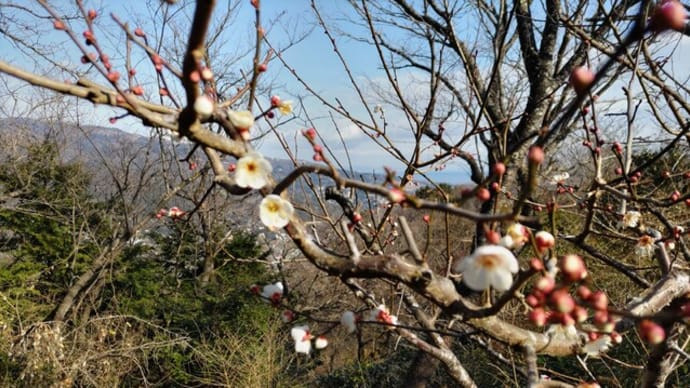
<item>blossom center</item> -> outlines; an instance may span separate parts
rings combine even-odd
[[[483,255],[479,257],[478,256],[477,261],[478,265],[486,269],[493,269],[500,266],[500,260],[497,256],[493,255]]]

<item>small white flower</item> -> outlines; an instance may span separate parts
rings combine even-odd
[[[641,213],[637,211],[629,211],[624,214],[622,222],[622,225],[625,227],[633,228],[638,226],[641,217]]]
[[[582,348],[582,352],[588,356],[598,358],[603,353],[609,350],[611,343],[611,339],[609,335],[604,335],[595,340],[587,342]]]
[[[388,309],[383,303],[377,307],[369,311],[368,318],[369,321],[375,321],[383,323],[394,326],[397,325],[398,321],[396,316],[390,314]]]
[[[319,336],[315,341],[315,348],[320,350],[326,348],[328,344],[328,341],[325,336]]]
[[[570,178],[570,176],[568,172],[565,172],[554,175],[552,178],[551,181],[554,185],[563,184],[566,180]]]
[[[340,320],[341,324],[345,327],[348,334],[354,333],[356,330],[356,317],[354,313],[354,312],[348,310],[343,313]]]
[[[203,118],[209,117],[213,113],[214,107],[214,103],[212,99],[208,96],[203,94],[196,98],[193,107],[196,113]]]
[[[506,235],[501,238],[500,243],[503,246],[509,249],[518,249],[522,247],[529,239],[529,233],[526,227],[519,223],[515,223],[510,226],[506,231]]]
[[[654,252],[655,246],[655,238],[646,234],[639,238],[638,242],[635,248],[635,253],[639,256],[643,257],[647,257],[651,256]]]
[[[282,282],[277,282],[275,283],[264,286],[260,294],[260,296],[264,298],[265,301],[270,302],[277,303],[281,300],[284,289]]]
[[[235,173],[235,180],[237,185],[241,187],[249,187],[255,189],[259,189],[265,186],[268,182],[270,173],[272,172],[271,164],[260,154],[256,152],[250,152],[238,160]]]
[[[306,326],[296,326],[291,329],[291,335],[295,343],[295,352],[300,353],[309,354],[311,350],[311,340],[313,337],[309,330],[309,327],[305,325]]]
[[[470,288],[476,291],[482,291],[491,287],[499,291],[507,291],[513,283],[512,274],[517,273],[519,269],[517,260],[511,251],[504,247],[495,245],[485,245],[480,247],[471,255],[455,263],[453,269],[457,273],[463,273],[463,282]]]
[[[294,208],[290,202],[285,200],[279,196],[274,194],[270,194],[263,198],[260,205],[260,220],[271,230],[276,230],[284,227],[289,223],[290,219],[294,212]]]
[[[277,105],[278,109],[282,115],[287,115],[291,113],[293,108],[292,109],[293,102],[289,100],[285,100],[287,101],[282,101]]]
[[[254,124],[254,117],[250,111],[238,111],[228,110],[228,118],[232,124],[235,128],[241,131],[248,131]]]

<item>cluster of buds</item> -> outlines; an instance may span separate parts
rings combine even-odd
[[[186,212],[177,207],[171,207],[170,209],[166,209],[164,208],[160,209],[156,215],[156,218],[159,219],[166,216],[174,220],[176,220],[181,219],[185,214],[186,216]]]
[[[585,285],[579,285],[576,292],[577,298],[568,291],[571,286],[586,279],[588,275],[584,260],[579,255],[569,254],[562,257],[558,263],[558,268],[561,275],[559,281],[551,274],[545,274],[535,281],[532,291],[526,298],[526,302],[532,309],[528,315],[529,320],[536,325],[541,327],[549,323],[570,326],[583,322],[590,318],[590,310],[592,311],[591,318],[597,330],[588,332],[589,341],[595,341],[600,338],[601,333],[608,333],[614,342],[618,343],[621,338],[618,333],[613,332],[617,318],[609,312],[609,301],[607,295],[602,291],[592,291]]]
[[[323,154],[323,149],[321,145],[316,143],[317,134],[315,128],[309,128],[302,131],[303,136],[309,141],[313,148],[314,153],[313,158],[314,161],[322,161],[324,157]]]

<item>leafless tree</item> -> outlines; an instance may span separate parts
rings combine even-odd
[[[313,268],[342,282],[360,301],[361,322],[387,326],[421,352],[409,381],[411,386],[424,386],[439,362],[454,381],[463,386],[477,386],[457,349],[458,341],[470,341],[532,386],[567,386],[580,378],[565,377],[558,383],[542,380],[537,355],[578,359],[584,374],[595,380],[581,354],[600,355],[623,337],[637,332],[650,346],[638,363],[646,370],[640,379],[642,386],[663,386],[674,370],[687,361],[685,323],[690,289],[685,205],[690,199],[687,181],[688,91],[672,64],[677,55],[672,42],[682,46],[681,30],[685,29],[685,10],[676,0],[655,4],[648,2],[459,2],[428,0],[351,1],[349,37],[370,44],[385,81],[367,85],[357,77],[337,41],[338,26],[312,2],[316,22],[329,40],[358,101],[358,108],[321,94],[299,70],[272,49],[272,38],[262,26],[260,1],[253,0],[254,40],[250,63],[228,87],[220,87],[215,54],[207,46],[217,38],[214,1],[197,1],[188,24],[175,25],[177,33],[187,30],[185,48],[171,53],[140,27],[134,28],[113,15],[118,30],[99,28],[107,17],[77,1],[74,9],[60,11],[43,1],[32,7],[11,3],[3,5],[10,27],[2,32],[26,50],[35,51],[43,66],[80,78],[66,84],[49,72],[32,71],[0,61],[0,71],[38,87],[120,109],[148,126],[188,139],[204,156],[213,175],[213,186],[240,197],[256,189],[265,197],[262,204],[288,222],[283,230]],[[342,145],[323,142],[320,128],[303,130],[317,163],[300,163],[293,148],[269,120],[282,105],[275,99],[267,107],[258,87],[268,65],[280,62],[336,119],[345,119],[405,167],[400,172],[386,171],[382,183],[360,180],[332,150]],[[273,130],[295,167],[278,182],[270,175],[259,185],[247,184],[242,160],[252,164],[251,171],[265,169],[250,140],[261,126]],[[72,43],[89,68],[88,77],[57,62],[42,43],[12,32],[27,18],[53,25],[60,37]],[[474,186],[426,200],[406,191],[410,183],[449,163],[462,163]],[[436,226],[440,237],[425,243],[444,247],[428,250],[422,246],[424,227],[410,228],[410,219]],[[459,225],[471,225],[470,241],[451,240]],[[288,288],[273,301],[298,307]],[[399,301],[398,317],[380,304],[383,299]],[[467,291],[488,278],[490,285],[480,296]],[[613,272],[611,283],[633,295],[598,286]],[[237,173],[229,172],[225,155],[238,159]],[[318,321],[318,309],[294,309]],[[569,171],[570,179],[561,174],[551,184],[549,175]],[[203,214],[205,195],[194,200]],[[230,6],[223,15],[245,12]],[[144,85],[139,76],[150,75],[152,81]],[[659,142],[655,147],[645,145],[650,138]],[[161,13],[175,14],[161,3]]]

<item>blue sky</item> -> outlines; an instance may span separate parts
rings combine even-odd
[[[305,39],[285,52],[283,58],[316,90],[323,93],[328,100],[334,103],[336,98],[343,103],[352,115],[364,118],[368,117],[347,79],[343,68],[322,29],[316,25],[316,20],[308,0],[262,0],[262,6],[264,27],[268,32],[268,39],[276,46],[283,46],[291,34],[297,35],[311,31]],[[312,153],[305,140],[299,136],[300,131],[311,124],[305,120],[306,114],[313,119],[315,126],[339,159],[345,159],[342,142],[347,145],[352,163],[357,170],[382,172],[385,165],[397,170],[402,170],[402,165],[377,146],[356,127],[341,117],[331,116],[325,107],[308,93],[278,61],[273,61],[266,73],[266,80],[278,87],[273,93],[280,94],[283,99],[303,100],[306,112],[297,109],[298,117],[279,129],[291,145],[295,145],[300,159],[311,160]],[[360,83],[366,95],[372,95],[368,84],[382,84],[383,74],[377,63],[375,52],[372,47],[348,38],[337,37],[338,45],[347,60],[353,75]],[[85,1],[86,6],[96,8],[104,15],[114,12],[124,21],[128,21],[132,27],[146,23],[148,12],[144,1],[130,0],[117,2],[107,1]],[[355,26],[344,20],[353,13],[345,1],[317,1],[318,7],[323,16],[345,33],[356,33]],[[253,12],[248,0],[242,0],[227,47],[233,45],[231,39],[248,40],[252,35]],[[80,106],[82,121],[91,124],[109,126],[108,119],[116,113],[112,108],[102,107],[94,110],[86,103]],[[389,113],[388,119],[395,141],[404,149],[411,148],[412,142],[405,129],[406,121]],[[35,69],[30,61],[26,61],[18,51],[4,39],[0,37],[0,48],[5,54],[3,60],[12,62],[29,70]],[[460,182],[467,180],[467,173],[461,165],[450,162],[446,171],[430,173],[443,181]],[[285,157],[273,134],[255,145],[269,157]],[[37,42],[56,46],[66,40],[64,34],[54,30],[47,23]],[[56,53],[64,66],[81,66],[75,59],[80,56],[76,51],[62,50]],[[148,133],[142,125],[134,120],[124,119],[114,125],[120,129],[142,133]],[[410,73],[408,85],[414,85],[414,74]],[[249,63],[250,57],[240,60],[243,65]],[[115,45],[118,41],[116,34],[110,39]],[[60,7],[70,2],[59,2]],[[220,1],[219,8],[226,3]],[[337,134],[336,126],[342,130]]]

